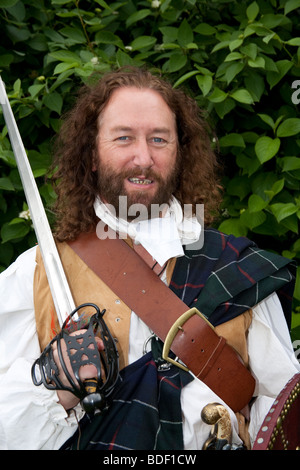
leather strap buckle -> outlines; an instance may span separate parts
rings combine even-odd
[[[197,315],[200,317],[214,330],[213,326],[206,318],[197,308],[193,307],[185,312],[174,322],[166,336],[164,343],[162,354],[163,359],[184,370],[189,372],[189,369],[182,363],[177,360],[170,357],[169,356],[172,344],[179,330],[184,330],[183,326],[193,315]]]

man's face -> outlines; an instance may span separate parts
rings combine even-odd
[[[133,204],[144,204],[149,210],[151,204],[160,204],[167,203],[175,189],[178,175],[177,162],[177,135],[175,118],[172,112],[159,93],[150,89],[138,89],[134,87],[116,89],[101,115],[98,138],[98,160],[96,165],[98,172],[98,188],[101,199],[118,209],[119,196],[127,196],[127,206],[129,207]]]

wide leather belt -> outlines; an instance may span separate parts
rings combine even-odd
[[[170,349],[181,361],[175,361],[176,365],[190,371],[210,388],[236,412],[245,407],[252,397],[255,386],[255,381],[249,371],[242,363],[240,358],[234,350],[227,344],[225,339],[216,334],[214,328],[196,308],[191,309],[174,294],[136,253],[121,239],[108,239],[100,240],[95,233],[83,234],[74,241],[70,242],[70,246],[85,263],[110,287],[112,291],[134,311],[164,343],[163,357],[171,362],[175,360],[169,357]]]

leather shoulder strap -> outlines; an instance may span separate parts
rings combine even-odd
[[[231,347],[227,345],[225,339],[217,335],[212,325],[198,315],[193,315],[185,319],[184,323],[177,329],[176,325],[179,317],[186,313],[189,309],[155,274],[148,266],[122,239],[110,239],[100,240],[95,233],[83,234],[74,241],[70,242],[70,246],[81,258],[151,329],[164,343],[172,327],[175,332],[171,346],[171,350],[188,368],[197,377],[205,383],[235,411],[239,411],[250,402],[255,386],[255,380]]]

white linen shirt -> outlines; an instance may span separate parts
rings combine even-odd
[[[33,297],[33,282],[36,248],[34,247],[21,255],[7,270],[0,274],[0,435],[0,449],[16,450],[59,449],[62,445],[77,429],[77,421],[84,415],[79,404],[76,408],[76,412],[67,413],[59,403],[56,392],[47,390],[44,386],[34,386],[31,377],[31,369],[33,362],[41,355],[36,328]],[[248,348],[251,371],[257,381],[255,393],[258,397],[251,408],[250,437],[253,442],[263,420],[277,395],[291,377],[300,370],[300,366],[293,351],[288,330],[277,295],[273,294],[256,306],[253,310],[253,320],[249,330],[248,341]],[[201,449],[210,432],[210,427],[202,422],[200,415],[203,407],[209,402],[225,403],[204,384],[196,378],[182,390],[181,399],[183,418],[183,431],[185,450]],[[148,327],[133,312],[131,317],[129,363],[141,357],[145,341],[151,333]],[[229,409],[232,420],[233,432],[233,442],[237,444],[241,442],[237,434],[237,422],[235,414]]]

